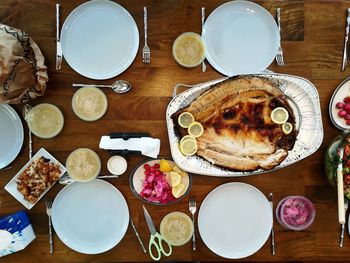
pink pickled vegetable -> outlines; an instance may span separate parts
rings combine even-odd
[[[167,181],[166,176],[163,172],[159,171],[159,165],[155,164],[154,166],[144,165],[145,170],[144,172],[145,176],[140,194],[141,197],[151,202],[161,203],[163,204],[171,202],[177,199],[172,195],[172,189]]]
[[[298,198],[291,198],[286,200],[284,205],[283,208],[282,215],[286,223],[292,226],[298,226],[306,224],[310,218],[310,216],[312,213],[311,209],[312,209],[308,203],[302,199]]]

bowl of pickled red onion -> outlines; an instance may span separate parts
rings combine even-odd
[[[294,230],[304,230],[310,226],[313,222],[315,218],[316,214],[316,210],[312,202],[308,198],[301,196],[288,196],[281,200],[278,204],[276,210],[276,217],[278,221],[281,225],[287,229]]]

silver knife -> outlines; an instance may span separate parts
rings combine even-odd
[[[60,41],[59,29],[60,15],[60,4],[56,4],[56,70],[58,70],[61,68],[62,58],[62,49]]]
[[[203,29],[205,21],[205,7],[201,7],[201,24],[202,30],[201,35],[203,35]],[[202,72],[205,72],[206,70],[206,65],[204,60],[201,65],[202,65]]]
[[[135,234],[142,249],[144,253],[148,253],[147,252],[146,248],[145,248],[141,238],[139,235],[139,234],[135,226],[131,217],[130,215],[130,223]]]
[[[345,71],[345,68],[347,64],[348,54],[348,48],[347,48],[349,32],[350,22],[350,8],[348,8],[347,11],[346,27],[345,36],[344,45],[343,56],[342,67],[342,71]]]
[[[273,193],[270,193],[269,196],[269,202],[271,206],[272,214],[272,220],[271,237],[271,249],[272,255],[275,255],[275,244],[274,231],[273,222],[274,224],[273,219]]]

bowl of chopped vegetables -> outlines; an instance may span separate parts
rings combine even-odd
[[[190,191],[192,184],[192,180],[190,174],[180,169],[173,161],[165,159],[150,159],[145,161],[144,161],[137,165],[130,175],[129,182],[132,192],[141,200],[147,203],[155,205],[164,205],[176,203],[183,199]]]

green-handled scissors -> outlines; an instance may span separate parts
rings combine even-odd
[[[160,260],[162,254],[165,256],[170,256],[172,252],[172,248],[170,244],[157,232],[154,224],[152,220],[150,215],[144,205],[143,207],[144,213],[147,224],[151,233],[149,244],[149,253],[152,259],[156,261]],[[164,250],[163,245],[163,241],[168,247],[169,251],[167,252]],[[152,246],[154,247],[157,252],[157,256],[154,256],[152,250]]]

